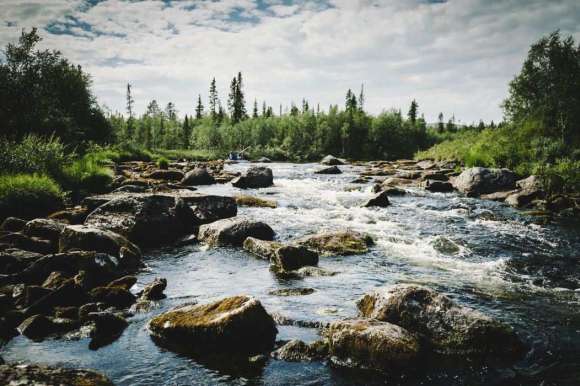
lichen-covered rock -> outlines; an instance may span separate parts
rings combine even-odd
[[[332,166],[337,165],[344,165],[344,162],[343,162],[339,159],[331,155],[326,155],[320,162],[321,164],[326,165]]]
[[[368,236],[357,232],[349,231],[340,231],[338,232],[326,232],[304,237],[294,241],[295,244],[305,246],[322,254],[331,255],[347,255],[362,254],[368,252],[368,246],[372,244],[372,239]]]
[[[214,353],[224,353],[231,352],[252,355],[258,354],[269,350],[273,347],[277,331],[274,321],[257,299],[246,296],[235,296],[222,299],[208,304],[183,306],[162,314],[152,319],[149,324],[149,329],[154,336],[168,343],[177,345],[184,349],[202,353],[209,348]]]
[[[55,220],[41,218],[28,221],[22,231],[27,235],[33,237],[37,237],[48,240],[57,245],[59,240],[60,234],[67,225],[56,220]]]
[[[269,294],[275,296],[285,296],[283,297],[292,296],[302,296],[309,295],[315,292],[316,291],[312,288],[283,288],[285,289],[281,289],[270,291]]]
[[[364,207],[386,207],[390,205],[390,202],[388,198],[388,192],[384,191],[377,194],[366,202],[363,206]]]
[[[379,370],[391,370],[414,366],[421,352],[421,347],[417,337],[404,328],[390,323],[366,319],[349,319],[333,322],[322,331],[328,343],[330,358],[333,363],[340,366]]]
[[[507,169],[491,169],[480,167],[474,167],[465,170],[458,176],[453,179],[452,182],[453,186],[459,191],[469,196],[478,196],[482,194],[487,194],[499,191],[513,189],[515,186],[515,174],[511,171]]]
[[[380,289],[365,295],[357,303],[361,315],[366,317],[396,324],[425,336],[436,351],[445,354],[518,354],[522,347],[512,328],[477,311],[457,304],[449,298],[428,288],[415,285],[397,285],[392,287]]]
[[[165,298],[167,296],[163,292],[167,286],[167,280],[164,278],[155,278],[154,281],[145,286],[140,295],[140,300],[160,300]]]
[[[248,220],[241,218],[230,218],[213,222],[209,224],[202,225],[199,230],[198,237],[199,240],[211,246],[241,246],[246,238],[251,237],[263,240],[273,240],[275,233],[270,226],[262,222]]]
[[[194,186],[199,185],[210,185],[216,183],[214,177],[208,172],[206,168],[199,167],[193,169],[185,174],[181,181],[182,185]]]
[[[318,253],[302,246],[285,245],[277,242],[261,240],[253,237],[247,237],[242,245],[244,249],[265,259],[270,260],[272,264],[285,271],[290,271],[298,269],[304,266],[316,266],[318,263]]]
[[[247,195],[237,195],[235,197],[236,203],[240,206],[255,207],[276,208],[277,206],[276,201],[264,199],[259,197]]]
[[[381,183],[382,187],[385,188],[403,186],[411,185],[415,185],[416,181],[415,180],[396,177],[389,177]]]
[[[452,192],[454,189],[453,185],[449,182],[448,181],[444,181],[428,179],[422,183],[422,187],[426,190],[432,192],[436,192],[445,193]]]
[[[76,225],[84,223],[85,220],[89,212],[88,208],[80,206],[76,206],[78,207],[69,208],[61,211],[55,212],[48,216],[48,218],[54,220],[58,221],[63,222],[70,225]]]
[[[7,385],[32,386],[41,385],[59,385],[82,386],[113,386],[113,384],[108,378],[103,375],[93,371],[80,369],[70,369],[24,364],[6,364],[0,366],[0,384]]]
[[[336,166],[332,166],[320,169],[319,169],[313,172],[316,174],[340,174],[343,172]]]
[[[271,356],[276,359],[292,362],[311,361],[324,359],[328,354],[328,345],[323,341],[316,341],[310,344],[308,344],[300,340],[293,339],[282,346],[272,353]]]
[[[59,252],[65,252],[73,250],[93,251],[108,254],[119,258],[121,266],[135,266],[140,263],[141,253],[139,248],[124,237],[114,232],[84,225],[73,225],[66,227],[60,235],[59,244]]]
[[[509,205],[516,208],[522,208],[527,206],[532,203],[532,201],[540,197],[541,196],[541,192],[537,190],[524,190],[513,193],[506,197],[505,202]]]
[[[250,167],[244,175],[234,178],[231,182],[233,186],[239,188],[243,189],[254,188],[261,188],[268,187],[273,185],[273,174],[271,169],[266,167]]]

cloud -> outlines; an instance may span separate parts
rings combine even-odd
[[[138,111],[143,110],[150,99],[156,98],[162,103],[173,101],[182,113],[192,113],[197,93],[206,99],[209,82],[215,75],[224,102],[229,81],[239,70],[244,73],[248,103],[265,100],[277,110],[279,104],[299,103],[305,96],[313,105],[319,102],[324,109],[330,104],[342,104],[347,88],[357,89],[365,83],[367,109],[376,113],[392,107],[406,109],[412,98],[416,98],[428,120],[435,120],[441,110],[447,117],[453,114],[464,122],[501,119],[500,103],[507,93],[507,83],[519,69],[531,43],[557,28],[580,39],[580,8],[575,1],[506,0],[490,2],[485,0],[451,0],[447,1],[401,0],[382,1],[362,0],[297,1],[279,0],[167,1],[18,1],[4,0],[0,5],[0,42],[3,46],[17,38],[22,28],[39,27],[44,38],[43,46],[60,50],[74,62],[82,65],[93,77],[95,91],[100,101],[115,110],[123,111],[125,83],[132,82]]]

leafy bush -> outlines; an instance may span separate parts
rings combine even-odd
[[[63,207],[63,194],[61,189],[55,181],[46,175],[34,174],[28,175],[21,174],[17,175],[4,175],[0,176],[0,219],[12,216],[27,219],[45,216]]]
[[[40,173],[54,176],[58,174],[62,167],[71,161],[72,155],[66,151],[65,145],[57,138],[53,137],[43,137],[35,135],[26,135],[21,142],[15,142],[4,138],[0,138],[0,169],[4,173],[8,174],[25,173]]]

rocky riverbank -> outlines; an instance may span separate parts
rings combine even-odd
[[[82,204],[43,218],[26,221],[9,217],[3,221],[0,236],[0,322],[4,343],[19,333],[34,341],[50,338],[60,339],[83,334],[91,338],[89,349],[96,350],[114,342],[128,326],[132,316],[158,307],[170,282],[160,277],[137,291],[135,275],[146,267],[142,251],[165,246],[200,243],[210,248],[223,247],[243,249],[270,263],[272,271],[281,278],[333,275],[331,271],[317,265],[321,256],[354,256],[366,253],[373,242],[371,236],[349,230],[319,232],[314,228],[311,235],[280,242],[271,224],[238,214],[238,205],[254,205],[272,209],[276,206],[263,199],[250,200],[197,192],[200,186],[229,183],[242,189],[255,189],[273,186],[276,177],[268,167],[257,166],[240,175],[225,171],[223,162],[197,164],[173,163],[165,170],[157,169],[153,163],[132,162],[115,166],[117,175],[110,193],[85,198]],[[454,356],[457,360],[503,356],[509,361],[519,358],[526,349],[511,327],[486,315],[463,306],[430,288],[421,286],[396,286],[368,294],[358,301],[359,317],[321,325],[320,340],[310,343],[277,341],[276,319],[258,299],[241,294],[225,297],[217,301],[183,305],[152,318],[148,326],[156,342],[164,347],[197,356],[236,356],[236,363],[256,368],[270,356],[282,360],[306,360],[325,361],[333,365],[390,372],[416,366],[434,356]],[[361,205],[370,208],[392,206],[389,197],[411,194],[408,187],[422,188],[431,192],[458,192],[465,195],[497,200],[502,198],[510,205],[557,211],[561,216],[578,214],[578,196],[548,196],[534,177],[519,180],[511,171],[477,168],[460,171],[455,165],[421,161],[367,162],[355,183],[374,181],[376,196]],[[335,168],[331,174],[337,174],[344,162],[327,156],[322,164]],[[12,365],[2,369],[8,377],[19,377],[18,366]]]

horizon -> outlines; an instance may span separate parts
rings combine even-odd
[[[530,45],[555,29],[580,41],[580,8],[575,1],[563,0],[546,4],[540,1],[506,1],[490,4],[484,1],[392,1],[388,2],[331,0],[325,1],[230,0],[218,2],[198,1],[64,1],[31,2],[5,1],[1,2],[0,44],[15,43],[23,28],[37,27],[43,39],[40,47],[60,50],[72,63],[79,64],[91,75],[97,101],[111,110],[124,113],[126,85],[131,84],[137,112],[142,113],[153,98],[162,106],[173,101],[181,117],[192,114],[199,93],[207,108],[209,82],[215,76],[220,100],[225,107],[230,79],[239,71],[243,73],[247,108],[250,112],[256,98],[260,107],[265,100],[277,115],[279,106],[300,105],[304,97],[312,107],[319,105],[326,112],[329,105],[343,105],[348,88],[357,94],[364,83],[366,111],[375,114],[394,108],[406,112],[411,101],[415,98],[428,123],[436,122],[440,111],[446,120],[455,115],[458,125],[503,120],[500,104],[507,95],[508,83],[520,69]]]

